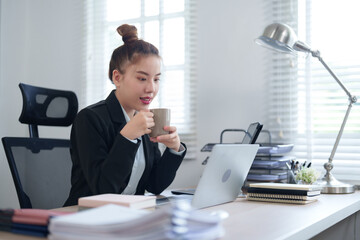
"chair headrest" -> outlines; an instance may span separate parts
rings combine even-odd
[[[72,124],[77,113],[78,109],[78,101],[75,93],[71,91],[62,90],[58,90],[34,86],[29,85],[21,83],[19,85],[23,99],[23,106],[21,114],[18,120],[22,123],[29,124],[51,126],[68,126]]]

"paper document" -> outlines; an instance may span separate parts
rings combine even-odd
[[[205,212],[201,212],[192,210],[188,202],[188,208],[179,208],[176,204],[153,211],[133,209],[111,204],[83,211],[67,216],[58,217],[51,219],[49,228],[50,234],[49,239],[55,240],[60,239],[64,240],[69,239],[112,239],[168,239],[172,238],[187,239],[215,239],[221,237],[224,233],[221,223],[221,219],[217,216],[211,215]]]

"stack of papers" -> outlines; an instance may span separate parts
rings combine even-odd
[[[261,143],[258,151],[257,154],[281,154],[290,152],[293,149],[294,145],[295,144],[279,144]]]
[[[48,234],[48,224],[51,217],[62,215],[67,215],[72,213],[67,212],[63,212],[51,210],[37,209],[0,209],[0,231],[6,231],[18,234],[28,235],[42,237],[46,237]]]
[[[223,236],[224,232],[221,224],[221,220],[218,216],[193,210],[182,202],[174,202],[176,204],[153,211],[134,209],[112,204],[86,210],[67,216],[62,216],[51,219],[49,227],[50,234],[48,239],[55,240],[65,240],[70,239],[74,240],[111,239],[172,239],[176,238],[181,239],[215,239]]]
[[[251,167],[253,169],[288,169],[287,164],[290,164],[291,160],[296,160],[296,157],[292,156],[276,156],[266,157],[256,156],[253,163]]]

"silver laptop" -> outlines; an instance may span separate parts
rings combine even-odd
[[[218,144],[215,145],[195,191],[192,201],[192,206],[195,208],[204,208],[228,202],[234,201],[239,194],[259,147],[259,144]]]

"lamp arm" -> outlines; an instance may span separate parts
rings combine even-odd
[[[329,162],[327,163],[332,163],[333,159],[339,143],[344,129],[350,112],[351,108],[353,103],[351,102],[350,101],[344,118],[340,129],[338,134],[334,145],[330,156],[329,158]]]
[[[320,53],[317,49],[316,51],[310,51],[313,57],[319,58],[318,59],[326,69],[336,81],[345,92],[349,98],[349,101],[353,102],[351,103],[356,103],[357,99],[356,96],[352,96],[345,86],[344,85],[336,75],[324,61],[320,55]]]
[[[357,100],[356,96],[351,95],[349,91],[347,89],[330,68],[323,60],[320,55],[320,52],[316,50],[317,51],[310,51],[313,57],[316,57],[323,65],[331,75],[345,92],[347,95],[349,99],[349,104],[344,118],[340,129],[338,134],[329,159],[328,163],[325,164],[325,168],[332,168],[332,162],[339,143],[344,129],[351,109],[353,104],[357,102]]]

